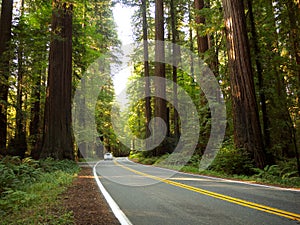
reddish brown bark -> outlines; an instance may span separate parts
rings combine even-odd
[[[295,59],[296,64],[295,73],[297,74],[295,74],[298,78],[298,86],[300,89],[300,31],[299,33],[300,25],[299,26],[300,18],[300,2],[299,0],[296,4],[292,1],[287,1],[286,6],[287,4],[290,26],[290,30],[291,48],[291,52]],[[298,91],[298,104],[300,107],[300,91]]]
[[[197,34],[197,39],[198,51],[199,55],[207,51],[209,47],[208,44],[208,39],[207,35],[201,35],[200,33],[200,29],[199,25],[203,24],[205,23],[205,19],[203,16],[197,15],[195,18],[196,23],[198,26],[196,30]],[[195,0],[194,3],[196,11],[197,14],[200,12],[198,11],[204,8],[204,0]]]
[[[178,107],[178,101],[177,80],[177,66],[180,60],[180,49],[178,45],[177,46],[178,36],[177,26],[176,9],[174,1],[175,0],[171,0],[170,3],[171,22],[172,38],[172,42],[174,45],[172,46],[173,56],[173,60],[172,58],[173,64],[172,70],[173,86],[173,105],[174,103],[173,111],[174,131],[174,135],[176,140],[179,140],[180,134],[179,117],[177,109]]]
[[[258,45],[258,38],[255,25],[253,9],[252,4],[252,0],[247,0],[249,15],[251,31],[252,38],[254,51],[255,55],[255,62],[257,71],[258,83],[260,100],[262,115],[263,129],[265,148],[270,148],[271,141],[270,136],[270,122],[268,113],[267,109],[266,98],[264,88],[263,67],[261,61],[261,53],[260,49]]]
[[[250,54],[247,34],[243,2],[239,0],[223,0],[224,13],[226,32],[228,57],[229,57],[230,80],[231,84],[231,90],[233,109],[234,133],[234,140],[237,148],[245,149],[255,161],[257,167],[262,168],[266,167],[266,159],[259,119],[253,76],[251,65]]]
[[[155,41],[156,39],[155,46],[155,69],[154,73],[156,77],[165,78],[165,66],[164,62],[165,58],[164,39],[164,11],[163,0],[156,0],[155,3]],[[165,99],[166,93],[166,86],[165,82],[161,82],[156,79],[154,83],[155,87],[155,92],[156,92],[155,96],[161,96],[161,98],[155,97],[155,116],[160,118],[168,125],[167,116],[167,108]],[[155,155],[159,155],[164,153],[163,146],[161,146],[156,149]],[[156,129],[159,132],[154,136],[159,136],[162,134],[158,133],[162,130],[157,124]]]
[[[149,78],[150,74],[149,69],[150,71],[148,57],[149,53],[148,38],[148,32],[147,13],[147,2],[146,0],[142,0],[142,9],[143,27],[143,31],[144,51],[144,75],[146,79],[145,88],[145,96],[146,94],[145,103],[145,107],[146,127],[146,137],[150,137],[150,132],[149,125],[152,115],[151,101],[150,92],[150,82]]]
[[[72,80],[72,5],[66,5],[66,3],[62,4],[59,0],[54,0],[54,8],[52,18],[52,27],[53,35],[50,47],[48,80],[46,104],[45,109],[43,146],[40,158],[52,157],[56,159],[74,159],[71,125],[71,102]]]

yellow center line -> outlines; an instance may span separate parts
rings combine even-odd
[[[244,200],[232,197],[214,192],[209,191],[199,188],[173,181],[155,176],[138,171],[131,168],[118,163],[118,162],[114,161],[115,164],[119,166],[136,174],[156,180],[175,186],[192,191],[212,197],[243,206],[254,209],[283,217],[294,220],[300,221],[300,214],[290,212],[271,207]]]

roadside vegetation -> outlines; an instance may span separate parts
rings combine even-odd
[[[183,172],[205,175],[230,179],[246,181],[257,183],[275,185],[275,186],[300,188],[300,178],[298,175],[296,159],[283,159],[279,160],[273,165],[267,166],[263,169],[257,168],[252,160],[242,151],[235,149],[233,145],[230,144],[221,148],[211,165],[205,170],[199,171],[199,164],[202,157],[197,154],[193,155],[190,159],[185,159],[183,155],[178,154],[174,157],[169,157],[169,153],[158,157],[147,157],[141,152],[136,152],[132,151],[129,157],[132,160],[139,163],[163,167]],[[183,163],[187,161],[189,162],[187,164]]]
[[[75,175],[79,172],[79,168],[74,161],[66,160],[59,161],[49,158],[37,161],[30,158],[21,159],[18,157],[5,157],[0,159],[0,210],[1,224],[73,224],[73,214],[67,211],[61,206],[59,197],[72,182]]]

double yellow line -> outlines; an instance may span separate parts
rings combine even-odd
[[[239,205],[265,212],[283,217],[293,220],[300,221],[300,214],[298,214],[286,211],[271,207],[259,204],[244,200],[232,197],[217,193],[209,191],[188,185],[162,178],[148,174],[135,170],[131,168],[118,163],[118,162],[114,161],[115,164],[119,166],[136,174],[156,180],[175,186],[182,188],[202,194],[229,202]]]

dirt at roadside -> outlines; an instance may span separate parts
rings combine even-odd
[[[64,207],[69,211],[73,211],[74,216],[76,225],[115,225],[120,224],[112,212],[105,199],[102,195],[99,189],[93,176],[91,167],[82,167],[82,169],[78,176],[74,181],[71,187],[63,194],[62,198]]]

